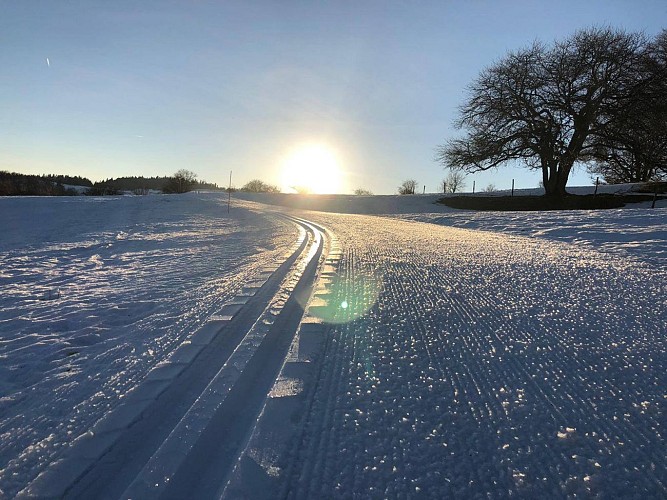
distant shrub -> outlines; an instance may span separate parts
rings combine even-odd
[[[369,190],[361,188],[358,188],[354,190],[354,194],[362,196],[363,195],[373,195],[373,193]]]

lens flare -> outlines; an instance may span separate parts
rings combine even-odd
[[[333,277],[326,288],[328,292],[323,302],[309,309],[310,314],[326,323],[337,324],[349,323],[365,315],[377,302],[381,289],[382,280],[375,276],[369,274],[346,277]]]

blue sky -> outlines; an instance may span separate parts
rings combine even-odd
[[[226,186],[231,169],[237,187],[255,177],[279,185],[286,158],[304,145],[319,144],[331,150],[344,173],[343,192],[362,187],[379,194],[393,193],[403,179],[414,178],[428,191],[435,191],[446,172],[433,161],[434,147],[457,134],[451,127],[468,85],[484,67],[537,39],[547,42],[566,37],[577,29],[603,24],[654,35],[667,25],[667,2],[662,1],[440,1],[436,2],[386,1],[318,2],[188,1],[0,1],[0,170],[81,175],[97,180],[128,175],[168,175],[183,167],[196,172],[200,178]],[[514,177],[518,187],[535,187],[541,178],[537,172],[510,168],[468,176],[468,185],[508,187]],[[582,171],[574,174],[570,185],[590,184],[589,175]]]

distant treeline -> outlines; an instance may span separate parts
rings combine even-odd
[[[122,177],[93,183],[90,179],[79,176],[55,175],[31,175],[4,171],[0,171],[0,196],[51,196],[74,195],[81,194],[69,186],[82,186],[88,188],[81,193],[94,196],[107,195],[117,195],[126,192],[131,192],[137,194],[147,194],[151,191],[174,192],[173,187],[176,177]],[[192,179],[188,190],[220,190],[217,184]]]
[[[173,192],[170,188],[173,185],[175,177],[171,176],[157,177],[136,177],[121,177],[114,179],[109,179],[94,183],[90,195],[118,194],[129,191],[138,194],[146,194],[150,191]],[[189,190],[220,190],[217,184],[193,180]]]
[[[80,177],[75,177],[60,175],[30,175],[26,174],[12,173],[5,171],[0,171],[0,196],[19,196],[24,195],[43,196],[53,196],[76,195],[77,191],[67,187],[63,184],[79,185],[91,187],[93,185],[90,180]]]
[[[150,191],[162,191],[169,181],[170,177],[134,177],[121,177],[114,179],[108,179],[103,181],[97,182],[92,186],[91,195],[96,195],[119,194],[125,191],[128,191],[140,194],[148,193]]]

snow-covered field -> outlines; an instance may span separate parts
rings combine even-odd
[[[246,283],[255,279],[263,266],[281,259],[298,234],[291,225],[238,208],[229,215],[221,197],[194,194],[186,196],[164,196],[109,198],[68,197],[56,198],[0,198],[0,425],[0,490],[11,496],[57,456],[69,441],[86,430],[145,376],[148,370],[165,358]]]
[[[200,497],[246,493],[261,497],[559,497],[571,495],[654,498],[667,496],[665,405],[667,401],[667,207],[585,212],[473,213],[432,204],[438,196],[320,197],[303,204],[297,198],[250,196],[235,200],[228,216],[223,194],[109,198],[0,198],[0,491],[5,495],[63,492],[72,497],[117,497],[198,492]],[[157,381],[163,391],[130,406],[122,403]],[[314,266],[320,263],[314,298],[302,320]],[[324,210],[328,213],[277,207],[275,203]],[[220,339],[197,344],[196,337],[211,333]],[[85,437],[104,436],[86,447]],[[155,489],[155,473],[165,483]],[[195,344],[198,354],[183,356]]]

